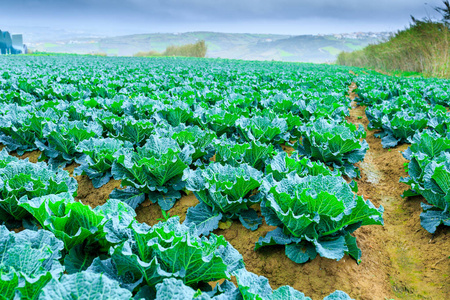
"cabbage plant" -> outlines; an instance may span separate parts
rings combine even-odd
[[[269,145],[254,141],[239,143],[229,139],[221,138],[223,139],[217,139],[213,141],[215,150],[215,161],[224,164],[233,165],[231,166],[237,167],[242,164],[247,164],[256,169],[263,171],[267,160],[272,157],[274,150],[273,145],[269,144]]]
[[[44,142],[36,141],[36,144],[43,153],[43,157],[49,159],[49,164],[57,166],[64,166],[72,162],[77,158],[81,156],[81,153],[77,151],[76,147],[81,141],[89,139],[93,137],[101,137],[103,132],[101,127],[98,123],[94,122],[70,121],[69,121],[56,124],[49,122],[44,127],[43,132],[45,137]]]
[[[228,279],[237,269],[244,268],[242,257],[222,236],[211,234],[209,238],[204,237],[200,238],[194,228],[179,223],[179,217],[174,217],[165,222],[161,222],[151,227],[145,224],[134,224],[132,238],[111,249],[111,257],[117,269],[119,274],[129,273],[136,278],[142,278],[147,285],[154,286],[169,277],[179,278],[186,285],[198,289],[203,284],[221,279]]]
[[[64,274],[59,278],[54,278],[44,286],[39,296],[39,300],[66,299],[74,299],[72,298],[87,300],[99,300],[118,299],[129,300],[133,299],[130,291],[120,286],[119,282],[115,281],[104,275],[85,271],[73,274]]]
[[[0,289],[2,299],[37,299],[43,287],[53,278],[59,278],[62,274],[64,269],[59,260],[62,256],[63,242],[57,239],[51,232],[44,230],[35,231],[29,230],[25,230],[18,233],[10,232],[5,226],[1,225],[0,228]]]
[[[122,185],[144,193],[149,195],[149,199],[154,203],[157,202],[163,210],[169,210],[181,196],[179,191],[183,189],[185,184],[181,179],[184,171],[192,162],[192,155],[196,150],[190,145],[181,148],[175,140],[168,138],[164,138],[157,135],[154,135],[149,138],[144,146],[138,147],[135,151],[130,149],[124,149],[117,157],[113,164],[111,172],[115,180],[122,180]]]
[[[328,91],[319,95],[315,93],[311,95],[306,95],[305,99],[298,100],[299,114],[303,121],[311,121],[316,120],[322,118],[327,118],[341,122],[344,118],[350,114],[349,109],[349,100],[342,94],[331,93]]]
[[[172,126],[177,126],[181,124],[185,124],[191,119],[194,114],[189,105],[184,101],[174,101],[173,103],[157,105],[155,108],[158,115],[159,115],[164,119]]]
[[[342,177],[321,175],[300,177],[293,172],[279,182],[273,180],[263,186],[266,197],[260,205],[265,208],[262,212],[268,225],[277,226],[277,228],[258,240],[255,248],[277,244],[285,245],[285,254],[296,263],[304,263],[315,258],[317,254],[323,257],[340,260],[346,253],[360,262],[361,252],[356,243],[356,238],[351,235],[359,226],[370,225],[383,225],[383,208],[376,209],[369,200],[365,201],[361,196],[356,196]]]
[[[288,129],[288,125],[285,119],[279,118],[280,117],[272,118],[261,116],[253,116],[255,117],[247,118],[243,117],[236,121],[236,126],[241,140],[249,142],[253,140],[254,141],[258,141],[262,143],[283,143],[289,140],[290,135]]]
[[[215,132],[217,136],[221,136],[225,134],[230,137],[236,131],[235,122],[240,118],[241,114],[234,112],[230,111],[226,108],[216,106],[208,109],[198,108],[196,112],[195,119],[196,123],[201,127],[205,129],[209,129]]]
[[[300,137],[301,133],[299,129],[303,123],[302,118],[296,113],[284,111],[280,112],[276,112],[271,109],[266,109],[255,113],[253,117],[259,116],[263,117],[267,117],[270,119],[275,119],[277,118],[285,120],[287,125],[287,129],[290,135],[285,135],[286,139],[290,139],[293,140]]]
[[[31,201],[18,204],[33,215],[41,227],[53,233],[63,243],[66,254],[64,261],[67,273],[71,274],[87,269],[92,262],[97,256],[106,254],[110,247],[129,239],[131,232],[128,228],[133,221],[136,215],[134,210],[126,204],[117,200],[110,200],[105,204],[92,209],[90,207],[79,202],[75,202],[62,196],[51,195],[38,198],[35,198]]]
[[[132,117],[125,117],[118,120],[112,119],[112,124],[114,124],[112,129],[113,133],[110,133],[111,136],[117,139],[130,142],[136,147],[143,146],[150,137],[155,134],[155,127],[154,123],[150,120],[142,119],[144,120],[136,120]],[[106,119],[109,123],[111,119]]]
[[[186,223],[196,225],[199,231],[203,234],[207,234],[218,227],[220,220],[224,221],[238,218],[245,227],[255,231],[262,221],[255,211],[250,206],[261,201],[260,195],[253,192],[262,184],[263,178],[263,173],[246,164],[235,167],[218,163],[212,163],[203,169],[191,170],[186,170],[183,177],[186,181],[186,189],[193,191],[200,203],[196,206],[187,210]]]
[[[410,143],[413,135],[418,131],[420,131],[426,128],[430,119],[429,114],[432,110],[428,103],[421,99],[415,99],[408,95],[403,95],[397,98],[384,101],[367,108],[366,112],[369,122],[368,128],[371,130],[374,129],[382,130],[374,135],[381,138],[383,148],[389,148],[397,146],[400,143]]]
[[[78,186],[76,180],[69,176],[68,172],[63,170],[57,171],[53,171],[45,162],[33,163],[29,162],[28,159],[22,160],[8,155],[5,149],[0,152],[0,219],[5,220],[21,220],[29,216],[26,210],[19,206],[19,202],[26,202],[31,201],[35,198],[47,195],[56,194],[63,194],[72,200],[76,193]]]
[[[374,134],[376,137],[380,137],[383,148],[391,148],[396,146],[400,143],[410,143],[413,135],[417,132],[422,130],[426,128],[428,124],[428,120],[425,113],[418,113],[414,112],[410,113],[406,111],[400,111],[390,118],[386,115],[382,117],[382,126],[383,132]]]
[[[0,118],[0,142],[6,147],[8,151],[15,151],[20,155],[27,151],[32,151],[38,149],[36,142],[40,142],[43,141],[44,135],[44,128],[46,123],[57,120],[61,118],[62,113],[53,108],[38,110],[33,106],[28,106],[22,107],[14,105],[4,109],[8,112]]]
[[[280,152],[270,160],[268,160],[265,172],[268,176],[269,174],[277,181],[281,181],[282,179],[287,177],[287,175],[293,172],[302,177],[309,175],[315,176],[320,174],[325,175],[340,175],[339,171],[335,170],[333,171],[327,166],[323,163],[319,161],[313,161],[307,157],[300,156],[298,152],[293,151],[290,156],[284,152]]]
[[[214,154],[214,149],[212,143],[212,141],[217,137],[214,131],[207,129],[202,130],[199,126],[187,126],[183,124],[178,125],[180,126],[168,128],[164,134],[164,130],[158,131],[163,134],[161,135],[165,134],[176,141],[180,147],[184,147],[190,145],[196,150],[192,155],[192,161],[195,162],[200,159],[201,162],[205,162],[209,160]]]
[[[360,141],[361,138],[365,138],[366,134],[361,124],[359,127],[353,124],[345,122],[337,122],[324,119],[320,119],[312,123],[306,125],[302,127],[302,139],[297,145],[297,149],[300,154],[309,157],[313,160],[318,160],[340,171],[351,178],[359,177],[359,169],[353,165],[363,160],[366,152],[369,147],[365,140]]]
[[[75,168],[74,175],[81,175],[79,174],[87,175],[92,181],[94,188],[99,188],[105,184],[108,183],[112,176],[111,171],[112,166],[120,150],[126,148],[131,149],[133,145],[129,142],[125,142],[111,138],[92,138],[81,142],[76,146],[76,150],[84,155],[76,160],[80,165],[79,167]]]
[[[408,173],[409,177],[400,179],[400,181],[410,185],[411,189],[403,194],[403,196],[409,196],[422,195],[428,204],[421,203],[423,210],[420,216],[422,227],[431,233],[434,233],[439,225],[450,226],[450,188],[449,184],[450,164],[450,140],[430,130],[414,135],[412,144],[403,154],[405,158],[410,160],[408,167]]]

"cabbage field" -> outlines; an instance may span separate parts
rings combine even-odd
[[[393,77],[361,69],[326,65],[183,58],[115,58],[61,55],[57,56],[0,56],[0,299],[408,299],[443,299],[450,294],[450,265],[449,240],[450,210],[450,81],[434,79]]]

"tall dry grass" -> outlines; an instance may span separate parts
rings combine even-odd
[[[387,41],[377,44],[368,46],[361,50],[349,53],[345,52],[340,53],[337,59],[337,64],[349,66],[363,67],[388,71],[398,70],[412,72],[422,72],[425,76],[436,77],[450,78],[450,29],[447,24],[430,20],[420,21],[413,19],[414,23],[408,28],[398,32]]]
[[[139,52],[133,55],[135,57],[149,57],[162,56],[162,54],[156,51],[152,50],[151,51],[145,52]]]
[[[193,44],[189,44],[178,46],[172,45],[167,47],[165,51],[161,53],[155,51],[143,52],[139,52],[132,56],[140,57],[159,56],[173,56],[196,57],[206,57],[207,47],[205,42],[206,41],[202,40]]]
[[[168,46],[163,54],[165,56],[177,56],[198,57],[204,57],[206,56],[207,48],[206,44],[204,40],[202,40],[198,42],[193,44],[188,44],[180,46]]]

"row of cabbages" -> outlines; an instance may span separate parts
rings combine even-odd
[[[218,227],[219,222],[238,218],[247,229],[256,230],[263,220],[251,206],[261,203],[261,212],[268,224],[280,227],[258,242],[256,248],[274,244],[286,245],[286,254],[294,261],[302,263],[314,258],[317,254],[333,259],[341,259],[346,252],[359,262],[361,253],[351,233],[361,225],[382,224],[382,207],[376,209],[371,203],[354,194],[351,188],[340,175],[339,167],[332,170],[320,161],[314,162],[309,158],[327,161],[328,157],[339,161],[356,162],[364,157],[367,144],[355,138],[363,135],[364,131],[350,124],[334,123],[320,118],[314,125],[317,131],[310,130],[311,136],[305,135],[303,143],[298,145],[299,151],[288,155],[282,151],[276,151],[276,147],[253,140],[241,143],[226,138],[216,139],[213,134],[196,127],[180,126],[169,130],[159,129],[157,134],[149,136],[143,147],[135,147],[128,141],[110,138],[92,138],[82,141],[74,147],[84,154],[75,159],[81,164],[74,172],[89,175],[97,188],[108,181],[111,177],[122,180],[122,185],[128,188],[114,190],[109,198],[123,201],[135,208],[148,197],[152,202],[157,202],[164,211],[170,209],[183,192],[193,191],[201,203],[197,207],[189,209],[186,222],[195,224],[201,234],[207,234]],[[333,130],[342,134],[332,135]]]
[[[382,144],[384,148],[391,148],[403,143],[411,143],[415,133],[428,129],[436,132],[442,135],[447,135],[449,131],[450,119],[450,115],[447,110],[449,103],[449,97],[450,93],[448,81],[432,78],[428,79],[422,78],[404,78],[379,75],[361,76],[356,79],[358,87],[356,91],[358,96],[355,100],[361,105],[367,105],[366,114],[370,122],[368,128],[381,131],[375,135],[382,138]]]
[[[275,230],[270,232],[257,242],[255,249],[276,244],[286,245],[286,255],[295,262],[302,263],[315,258],[317,254],[323,257],[339,260],[347,253],[359,262],[361,253],[351,233],[362,225],[383,224],[382,216],[383,208],[376,209],[371,203],[356,195],[352,190],[356,191],[356,184],[350,185],[336,171],[332,171],[322,163],[313,162],[305,157],[301,159],[295,151],[290,157],[285,153],[280,153],[267,163],[265,174],[244,163],[239,166],[223,165],[217,162],[196,170],[187,170],[184,174],[187,189],[194,192],[200,204],[188,210],[186,222],[195,224],[202,234],[207,234],[219,227],[219,221],[238,219],[248,229],[254,230],[263,222],[254,209],[255,204],[260,203],[261,213],[268,225],[277,226]]]
[[[403,143],[411,143],[413,135],[417,132],[429,128],[441,134],[447,131],[450,121],[450,117],[447,110],[450,92],[448,88],[448,82],[444,80],[419,78],[407,78],[393,77],[381,75],[377,76],[373,75],[367,76],[363,76],[356,78],[358,87],[356,91],[358,96],[356,100],[359,104],[368,106],[366,110],[366,114],[370,122],[369,129],[376,129],[381,131],[375,135],[382,138],[382,144],[384,148],[390,148]]]
[[[381,130],[377,135],[382,138],[382,145],[386,148],[394,147],[400,143],[410,143],[411,147],[402,154],[409,161],[408,168],[409,177],[400,180],[410,185],[411,189],[403,194],[404,198],[420,195],[424,197],[428,204],[422,203],[423,212],[420,217],[422,227],[433,234],[439,225],[450,226],[450,188],[449,184],[450,170],[448,163],[450,152],[450,115],[448,111],[450,91],[448,81],[444,80],[417,78],[400,78],[380,76],[378,81],[374,81],[373,77],[368,78],[362,77],[358,79],[358,103],[367,105],[366,114],[370,122],[369,128]]]
[[[22,152],[39,148],[52,166],[57,167],[74,161],[80,164],[74,174],[87,174],[98,188],[113,178],[121,181],[124,189],[115,189],[109,198],[123,201],[135,208],[147,198],[159,204],[163,210],[169,210],[184,193],[194,192],[200,202],[199,206],[189,209],[186,223],[196,225],[200,233],[206,235],[218,227],[218,223],[237,218],[247,229],[256,230],[263,220],[252,206],[261,204],[261,213],[267,223],[279,227],[257,243],[256,248],[276,244],[286,245],[286,255],[296,262],[303,263],[319,255],[339,260],[347,253],[359,262],[361,254],[351,233],[361,225],[382,224],[382,207],[376,209],[371,203],[356,195],[341,176],[358,177],[360,171],[353,165],[362,160],[368,148],[363,128],[346,122],[343,117],[348,115],[348,99],[332,93],[320,98],[307,92],[296,100],[279,95],[272,96],[255,104],[251,98],[237,97],[219,101],[211,108],[203,104],[174,101],[152,101],[146,98],[121,99],[93,99],[81,101],[42,101],[23,106],[6,104],[7,111],[0,127],[3,133],[1,140],[8,149]],[[290,157],[281,149],[290,145],[298,149]]]
[[[0,152],[0,217],[7,226],[0,226],[0,290],[3,299],[152,299],[310,299],[287,285],[273,291],[266,278],[247,271],[241,256],[223,237],[212,233],[201,238],[196,227],[180,223],[178,217],[173,217],[152,227],[136,222],[134,209],[119,200],[112,200],[94,209],[74,200],[77,187],[76,181],[64,170],[53,171],[44,162],[35,164],[10,156],[4,150]],[[343,292],[337,291],[324,299],[351,299]],[[7,230],[19,220],[27,229],[17,232]],[[237,286],[230,281],[232,275],[236,277]],[[214,287],[210,283],[225,279]]]
[[[283,229],[290,239],[275,231],[276,235],[256,247],[278,243],[287,245],[288,256],[297,262],[305,262],[319,255],[339,260],[347,252],[359,261],[360,255],[355,239],[349,234],[362,224],[381,224],[382,209],[376,210],[371,204],[355,196],[348,185],[340,176],[340,170],[357,175],[353,163],[362,160],[368,147],[366,142],[358,139],[364,136],[364,130],[348,123],[320,119],[309,127],[305,127],[305,134],[298,146],[298,151],[289,157],[284,151],[277,151],[276,145],[266,144],[257,139],[241,142],[225,136],[218,140],[212,131],[203,130],[198,127],[181,125],[177,127],[162,128],[145,138],[146,142],[142,147],[134,145],[128,140],[113,138],[91,138],[79,141],[75,139],[71,142],[72,147],[62,148],[78,150],[79,155],[71,156],[54,148],[47,147],[43,153],[51,157],[73,157],[81,165],[75,170],[76,174],[87,174],[93,181],[95,187],[99,187],[108,182],[111,177],[121,180],[126,189],[113,191],[110,197],[124,201],[135,208],[148,197],[153,202],[157,202],[163,210],[169,210],[181,196],[183,191],[193,191],[202,204],[188,213],[188,221],[196,223],[205,234],[218,227],[219,222],[238,218],[245,227],[255,230],[263,220],[250,207],[267,198],[273,201],[263,201],[263,206],[271,205],[273,211],[283,211],[284,217],[278,216],[296,229]],[[309,196],[287,189],[281,194],[275,192],[271,187],[292,185],[301,190],[311,184]],[[285,203],[290,196],[302,207],[288,213],[287,209],[293,203]],[[267,210],[262,209],[268,223],[281,226],[281,221],[266,214]],[[293,257],[304,249],[304,245],[311,246],[307,256]],[[311,160],[324,161],[335,168],[333,173],[326,165]],[[206,224],[203,219],[198,220],[195,215],[208,216]],[[291,216],[298,224],[287,221]],[[321,202],[334,204],[322,207]],[[69,145],[60,141],[54,145]],[[267,137],[269,130],[261,131]],[[310,205],[312,201],[317,201],[316,205]],[[130,129],[123,132],[137,132]],[[215,162],[209,162],[213,155]],[[78,135],[80,130],[73,130]],[[323,250],[330,248],[335,251]],[[81,129],[76,126],[72,129]]]
[[[422,227],[431,233],[435,233],[438,226],[441,225],[450,226],[450,139],[431,130],[425,130],[414,135],[411,146],[402,155],[410,161],[408,165],[408,173],[409,177],[400,179],[401,181],[410,185],[411,189],[404,192],[403,196],[408,197],[420,195],[424,197],[428,204],[422,203],[423,211],[420,216]]]
[[[10,151],[25,152],[39,149],[53,169],[75,162],[81,164],[74,173],[88,175],[98,188],[113,178],[121,180],[123,189],[114,190],[107,205],[127,207],[124,202],[135,208],[147,198],[168,211],[184,193],[194,192],[201,204],[189,210],[184,225],[175,224],[195,233],[196,239],[212,241],[219,238],[210,233],[221,222],[237,220],[253,231],[262,221],[278,227],[257,242],[256,248],[277,244],[285,245],[287,257],[301,264],[319,255],[338,260],[348,253],[359,262],[361,254],[352,232],[362,225],[382,224],[382,208],[376,209],[371,203],[356,195],[356,184],[349,185],[340,175],[357,178],[360,171],[353,165],[362,160],[368,147],[363,128],[346,122],[350,100],[345,96],[352,77],[347,71],[339,72],[330,67],[264,63],[260,64],[205,60],[197,61],[170,59],[136,61],[116,59],[107,61],[116,66],[107,72],[103,63],[80,58],[52,60],[60,68],[37,67],[48,62],[46,58],[32,58],[26,61],[16,60],[7,65],[0,79],[1,93],[0,141]],[[142,237],[139,230],[144,225],[128,227],[124,233],[113,228],[127,225],[129,221],[116,221],[102,227],[102,216],[96,217],[79,203],[67,202],[67,196],[45,197],[37,204],[21,195],[7,200],[2,207],[11,219],[18,219],[14,210],[9,209],[9,203],[14,203],[23,214],[31,213],[46,230],[58,224],[53,233],[58,232],[72,247],[66,249],[68,265],[92,266],[90,253],[107,252],[117,269],[121,262],[134,267],[132,281],[141,277],[155,292],[153,278],[170,272],[170,277],[186,278],[186,266],[175,268],[169,256],[156,253],[185,238],[162,233],[168,240],[159,241],[153,235]],[[250,289],[237,287],[243,298],[258,298],[244,295],[243,290],[268,298],[272,290],[252,282]],[[78,230],[65,214],[84,220],[84,216],[92,216],[85,230]],[[78,247],[79,235],[92,237],[93,241]],[[213,245],[201,252],[214,261]],[[289,156],[282,150],[293,146],[297,151]],[[223,245],[218,247],[223,255],[233,251]],[[239,286],[244,286],[243,279],[236,273]],[[92,210],[96,215],[103,211],[101,206]],[[201,268],[204,260],[191,260]],[[72,193],[67,184],[62,193]],[[128,243],[131,233],[135,239]],[[46,185],[54,186],[53,179]],[[80,212],[71,209],[80,206]]]
[[[184,170],[190,167],[194,169],[206,165],[214,155],[217,162],[234,166],[245,163],[264,172],[265,162],[275,156],[284,144],[290,145],[291,138],[298,139],[294,145],[301,155],[316,161],[321,161],[351,177],[358,177],[359,171],[353,164],[362,160],[368,147],[367,142],[358,140],[366,135],[364,130],[346,122],[320,118],[306,125],[294,126],[295,130],[281,131],[281,124],[286,124],[285,119],[264,117],[243,118],[236,120],[237,128],[225,125],[226,131],[217,139],[219,128],[202,128],[196,125],[187,126],[183,124],[173,127],[162,121],[150,120],[136,120],[131,117],[125,117],[114,120],[109,118],[89,120],[89,115],[83,115],[87,120],[70,121],[63,119],[57,124],[43,116],[38,116],[12,105],[11,109],[3,121],[3,134],[0,138],[10,152],[14,150],[20,153],[38,148],[43,152],[42,159],[47,158],[52,166],[57,167],[75,161],[82,165],[76,170],[76,174],[87,174],[93,181],[94,187],[100,187],[109,181],[111,177],[122,180],[124,186],[131,187],[126,191],[115,191],[113,197],[130,198],[129,202],[134,207],[142,202],[144,193],[150,195],[153,202],[158,202],[164,210],[168,210],[181,195],[179,191],[183,189],[184,183],[181,179]],[[289,139],[280,137],[288,135]]]
[[[0,142],[7,147],[8,151],[16,151],[19,155],[27,151],[40,150],[44,152],[42,158],[49,159],[50,165],[63,166],[72,162],[83,154],[83,149],[76,148],[80,142],[92,138],[111,138],[126,142],[126,146],[136,149],[143,146],[152,135],[158,134],[172,138],[182,143],[202,148],[214,138],[233,141],[237,143],[247,143],[253,141],[277,147],[297,141],[299,146],[305,154],[340,169],[343,173],[351,177],[358,177],[357,170],[351,165],[356,161],[361,160],[368,144],[359,144],[359,139],[365,136],[364,130],[344,121],[343,117],[349,113],[345,106],[326,104],[322,110],[318,109],[318,104],[309,103],[308,114],[301,115],[291,99],[287,114],[271,108],[244,113],[238,111],[244,109],[241,104],[229,103],[207,109],[200,107],[198,114],[185,116],[185,112],[174,103],[165,105],[167,114],[163,114],[159,109],[153,112],[145,111],[147,115],[133,114],[116,114],[109,107],[91,108],[85,103],[77,106],[72,103],[42,102],[33,105],[1,104],[2,112],[0,123]],[[117,105],[126,111],[127,105],[116,98]],[[336,115],[328,113],[332,110],[339,111]],[[196,148],[196,155],[201,156],[200,150]],[[355,149],[359,150],[358,155],[352,155]],[[202,143],[193,140],[201,138]]]

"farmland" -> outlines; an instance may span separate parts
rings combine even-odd
[[[435,79],[392,77],[361,69],[324,65],[208,59],[167,58],[109,58],[61,55],[57,56],[0,57],[0,191],[0,232],[0,290],[6,298],[51,299],[60,295],[72,295],[90,282],[92,298],[202,299],[321,299],[339,289],[354,299],[443,299],[450,293],[449,260],[450,193],[448,156],[450,152],[449,81]],[[333,296],[350,299],[339,291]]]
[[[366,33],[357,38],[353,33],[337,38],[332,35],[319,36],[305,35],[294,36],[273,34],[246,34],[211,32],[188,32],[175,34],[170,33],[137,34],[124,36],[113,36],[101,38],[79,34],[75,35],[71,32],[53,32],[49,29],[46,33],[49,36],[42,37],[41,32],[33,32],[34,29],[29,29],[32,33],[30,48],[36,51],[63,53],[89,54],[94,53],[106,53],[110,56],[116,55],[123,56],[132,56],[139,52],[146,52],[150,51],[163,52],[168,46],[195,43],[201,40],[205,40],[208,48],[207,57],[252,60],[273,60],[312,62],[327,62],[335,60],[339,51],[348,51],[361,49],[370,43],[374,43],[385,37],[389,36],[388,32],[378,33]],[[112,34],[117,35],[117,31]]]

